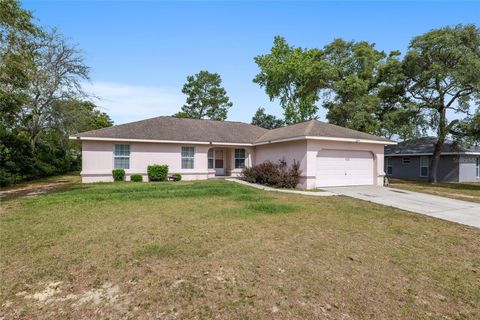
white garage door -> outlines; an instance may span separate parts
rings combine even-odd
[[[370,152],[360,151],[328,150],[320,150],[317,156],[316,187],[335,186],[364,185],[373,185],[373,176],[374,163],[372,154]]]

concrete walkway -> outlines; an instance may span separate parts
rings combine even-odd
[[[278,192],[287,193],[298,194],[312,196],[316,196],[320,197],[325,196],[332,196],[337,194],[325,191],[303,191],[288,189],[282,189],[269,187],[257,184],[251,183],[239,179],[231,178],[226,179],[226,180],[235,182],[255,188],[260,189],[266,191]]]
[[[327,187],[322,189],[336,194],[343,195],[355,198],[385,205],[450,221],[474,227],[480,228],[480,204],[437,196],[422,193],[377,186],[355,186],[351,187]]]

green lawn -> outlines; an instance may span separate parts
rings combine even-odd
[[[440,183],[432,184],[427,182],[410,180],[390,179],[390,187],[412,191],[426,193],[461,200],[480,203],[480,183]]]
[[[0,243],[1,299],[0,318],[45,319],[153,319],[253,319],[257,318],[280,319],[419,319],[480,319],[480,230],[345,197],[310,197],[293,194],[270,193],[226,181],[204,181],[200,182],[159,183],[72,184],[68,190],[2,202]]]

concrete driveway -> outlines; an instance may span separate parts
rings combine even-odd
[[[421,193],[377,186],[351,186],[349,187],[327,187],[321,189],[334,193],[389,206],[434,217],[474,227],[480,228],[480,204]]]

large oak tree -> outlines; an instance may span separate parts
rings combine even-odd
[[[408,97],[420,112],[419,116],[423,117],[430,127],[436,134],[437,140],[431,161],[429,179],[432,183],[437,181],[437,169],[443,145],[449,134],[461,134],[464,127],[463,136],[474,130],[476,117],[469,117],[472,105],[480,102],[480,30],[474,25],[456,25],[458,26],[435,29],[413,39],[403,61],[403,66],[405,77],[405,86]]]

